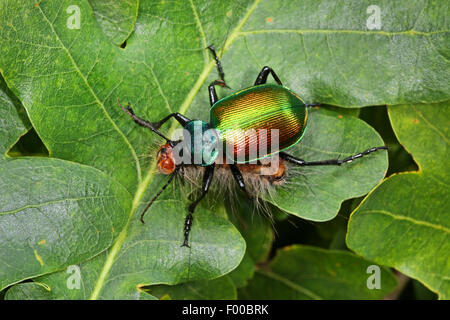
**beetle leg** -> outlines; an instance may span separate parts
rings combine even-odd
[[[142,223],[145,223],[143,218],[145,214],[150,207],[157,199],[161,194],[167,187],[172,181],[176,175],[179,169],[180,168],[176,168],[174,172],[171,175],[166,183],[158,192],[147,205],[141,214],[140,219]]]
[[[253,198],[250,194],[246,188],[244,181],[244,180],[240,171],[236,164],[232,163],[234,164],[230,164],[230,169],[232,173],[234,178],[240,189],[246,193],[249,199],[253,199]]]
[[[212,105],[218,101],[218,97],[215,88],[215,82],[214,82],[210,84],[208,88],[209,92],[210,105],[212,106]]]
[[[155,128],[153,124],[135,115],[134,111],[133,110],[129,104],[125,107],[122,106],[119,99],[118,98],[118,103],[122,110],[126,113],[133,119],[135,123],[139,125],[147,128],[161,137],[165,139],[168,143],[172,145],[174,141],[172,141],[166,137],[160,132]]]
[[[221,87],[225,87],[229,88],[225,81],[225,75],[220,61],[217,55],[213,45],[210,45],[206,48],[210,50],[216,63],[217,71],[218,69],[219,76],[221,80],[215,80],[219,82],[217,83],[216,84],[223,86]]]
[[[206,167],[203,178],[202,195],[192,203],[190,205],[188,208],[188,213],[185,219],[184,234],[184,241],[182,246],[190,247],[188,241],[189,234],[192,226],[193,218],[193,213],[198,203],[202,200],[209,190],[214,174],[214,163],[211,165]]]
[[[216,102],[219,100],[214,86],[218,85],[232,89],[226,85],[222,80],[215,80],[210,84],[208,88],[209,92],[210,104],[211,106]]]
[[[374,147],[366,150],[362,152],[348,157],[343,159],[334,159],[315,161],[311,161],[311,162],[300,159],[280,151],[280,157],[285,160],[291,163],[301,166],[309,166],[332,165],[339,165],[351,162],[356,159],[363,157],[363,156],[379,150],[386,150],[389,148],[386,146],[379,147]]]
[[[190,119],[179,113],[173,113],[171,114],[170,114],[161,120],[160,121],[151,123],[154,128],[158,129],[167,121],[172,117],[176,119],[183,127],[189,122],[191,121]]]
[[[136,116],[133,110],[129,104],[125,107],[122,106],[119,99],[118,98],[118,103],[121,108],[131,117],[132,117],[135,122],[140,125],[148,128],[156,133],[158,133],[154,131],[154,129],[158,129],[167,121],[172,117],[174,117],[183,127],[191,120],[183,115],[179,113],[173,113],[167,116],[161,120],[157,122],[150,122]]]
[[[277,84],[281,86],[282,84],[280,80],[272,68],[265,66],[261,71],[258,76],[254,84],[255,86],[258,85],[264,84],[267,82],[267,78],[269,74],[270,73],[273,77],[277,83]]]
[[[212,106],[213,104],[219,100],[216,93],[215,86],[217,85],[231,89],[226,83],[224,77],[225,79],[225,75],[220,61],[217,55],[213,45],[209,45],[207,48],[211,52],[216,63],[216,66],[219,74],[220,80],[216,80],[211,83],[208,88],[209,92],[210,105]]]

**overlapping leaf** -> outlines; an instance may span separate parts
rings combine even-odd
[[[19,137],[26,132],[29,123],[22,109],[10,92],[5,89],[3,78],[0,92],[0,107],[3,116],[0,134],[1,147],[0,162],[0,231],[1,235],[0,248],[0,288],[24,279],[58,270],[96,255],[110,246],[126,222],[126,214],[129,210],[130,195],[122,186],[97,169],[72,162],[49,158],[26,158],[12,159],[5,156],[6,152]]]
[[[0,109],[2,117],[0,119],[0,151],[3,159],[8,149],[17,141],[19,137],[25,133],[31,126],[28,119],[24,108],[20,103],[8,89],[4,80],[0,77]]]
[[[381,152],[377,154],[371,154],[360,160],[340,166],[317,167],[289,168],[290,172],[287,184],[278,190],[269,200],[282,209],[290,213],[309,220],[320,221],[330,220],[335,217],[343,200],[364,195],[373,187],[375,182],[383,178],[387,169],[387,157],[386,153]],[[309,120],[309,125],[303,141],[295,150],[293,154],[307,161],[343,158],[363,151],[372,147],[385,145],[376,131],[359,119],[350,116],[344,117],[336,112],[328,112],[324,110],[310,111]]]
[[[248,286],[239,291],[239,298],[246,299],[311,299],[315,300],[328,299],[379,299],[394,289],[397,281],[390,271],[384,268],[377,270],[379,286],[373,287],[375,280],[369,279],[374,273],[368,268],[372,263],[346,251],[320,249],[312,247],[295,245],[279,251],[277,256],[269,265],[258,270]]]
[[[439,293],[440,298],[446,299],[450,298],[450,244],[449,181],[448,173],[450,169],[448,163],[449,147],[449,104],[448,102],[435,105],[408,105],[389,107],[389,115],[393,128],[399,140],[412,155],[421,169],[417,172],[405,173],[391,176],[369,194],[360,206],[351,216],[347,238],[347,245],[358,253],[379,263],[394,267],[407,275],[420,280],[432,290]]]

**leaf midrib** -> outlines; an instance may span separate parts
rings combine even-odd
[[[309,297],[315,300],[323,300],[323,298],[310,290],[304,287],[299,285],[284,277],[271,271],[265,270],[263,271],[261,270],[256,271],[261,275],[262,275],[277,281],[288,287]]]
[[[98,298],[105,282],[109,272],[111,269],[116,257],[122,246],[126,238],[128,229],[136,211],[148,187],[152,181],[155,173],[155,171],[151,169],[156,165],[156,159],[154,159],[143,181],[139,184],[133,201],[128,220],[124,228],[112,246],[89,299],[94,300]],[[215,65],[215,60],[210,60],[204,67],[196,82],[181,105],[179,113],[184,114],[188,110],[197,94],[213,68]],[[234,41],[239,35],[240,31],[258,5],[263,0],[255,0],[246,13],[231,34],[218,54],[219,58],[226,52]],[[171,124],[168,135],[170,136],[174,131],[177,126],[176,122]]]
[[[360,211],[360,214],[379,214],[383,215],[388,216],[396,220],[400,220],[410,222],[410,223],[422,226],[433,229],[438,231],[442,231],[446,233],[450,233],[450,229],[442,225],[432,223],[427,221],[421,220],[416,219],[408,216],[396,214],[385,210],[377,210],[371,209],[369,210],[364,210]]]

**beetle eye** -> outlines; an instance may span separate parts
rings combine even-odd
[[[163,153],[167,152],[166,151],[166,148],[162,147],[164,148],[161,148],[160,152]]]

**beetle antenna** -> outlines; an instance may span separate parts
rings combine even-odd
[[[143,211],[140,217],[141,222],[144,224],[145,223],[143,218],[145,214],[150,207],[157,199],[172,181],[176,175],[179,169],[179,167],[177,167],[173,173],[170,176],[167,182],[166,183],[158,192],[147,205]]]
[[[215,49],[213,45],[210,45],[206,48],[209,49],[212,54],[214,59],[216,63],[217,70],[219,74],[220,80],[216,80],[211,84],[218,85],[219,85],[226,88],[231,89],[226,83],[225,80],[225,75],[220,61],[216,53]]]
[[[160,132],[149,122],[136,116],[129,103],[126,107],[123,107],[120,101],[120,99],[117,100],[119,106],[121,107],[123,111],[129,115],[134,121],[136,123],[151,130],[151,131],[155,133],[167,141],[171,147],[175,146],[173,141],[169,139]]]

